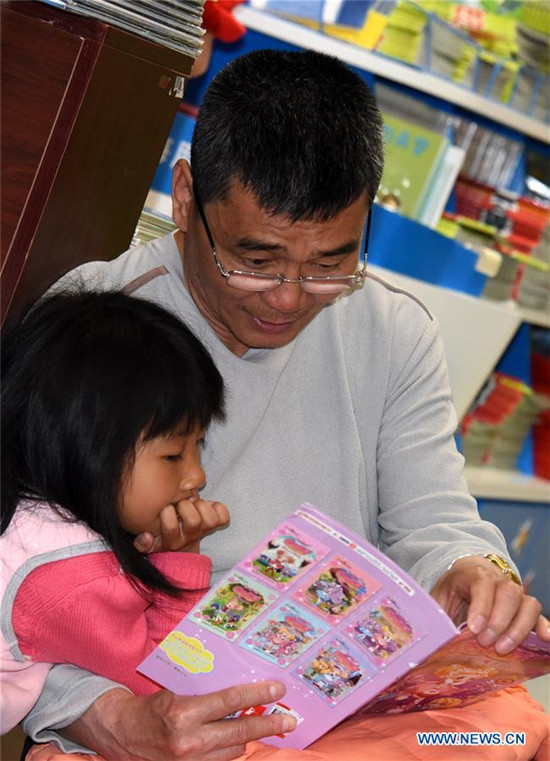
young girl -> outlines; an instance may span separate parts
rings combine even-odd
[[[210,560],[198,554],[200,537],[229,524],[226,506],[200,499],[198,493],[206,480],[200,462],[200,447],[209,422],[223,417],[223,381],[204,347],[179,320],[156,305],[118,293],[56,295],[41,303],[4,339],[2,353],[2,485],[1,550],[2,590],[1,733],[5,733],[24,717],[39,697],[48,671],[54,663],[72,663],[126,685],[136,694],[154,693],[159,687],[135,671],[137,665],[199,599],[209,586]],[[144,557],[134,546],[135,537],[143,531],[162,538],[156,553]]]

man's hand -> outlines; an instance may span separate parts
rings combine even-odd
[[[259,682],[230,688],[206,695],[194,697],[179,697],[166,690],[144,697],[138,697],[122,689],[114,689],[101,696],[81,718],[63,732],[73,740],[100,753],[110,761],[210,761],[228,761],[244,754],[246,742],[291,731],[295,728],[295,720],[281,714],[224,719],[228,715],[251,706],[270,703],[281,698],[286,690],[279,682]]]
[[[134,541],[134,545],[141,553],[146,554],[163,551],[177,551],[198,552],[201,538],[209,534],[226,527],[230,522],[229,513],[226,505],[216,501],[208,501],[197,497],[192,499],[181,500],[174,505],[170,504],[160,512],[160,535],[154,536],[150,533],[139,534]]]
[[[481,556],[469,556],[457,560],[449,570],[441,577],[432,590],[431,594],[457,624],[466,620],[469,630],[478,635],[478,642],[484,646],[494,645],[498,653],[505,654],[516,648],[534,628],[542,641],[550,641],[550,625],[547,619],[541,615],[541,605],[536,599],[525,594],[522,588],[507,578],[497,567]]]

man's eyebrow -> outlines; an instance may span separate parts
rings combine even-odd
[[[245,237],[235,241],[235,247],[245,251],[283,251],[287,248],[279,244],[274,244],[249,237]]]
[[[276,252],[282,252],[287,250],[286,246],[278,244],[270,243],[252,238],[246,237],[235,241],[235,247],[241,250],[251,252],[257,251]],[[314,252],[315,259],[321,257],[326,258],[349,254],[355,252],[359,245],[359,240],[352,240],[342,245],[330,250],[320,251]]]
[[[352,240],[334,249],[323,251],[318,252],[317,257],[332,257],[352,253],[357,251],[359,244],[360,240]]]

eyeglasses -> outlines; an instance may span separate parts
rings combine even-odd
[[[219,260],[214,242],[197,189],[195,184],[194,189],[195,202],[211,247],[215,263],[220,273],[226,280],[228,286],[236,289],[254,292],[261,292],[274,290],[286,282],[299,283],[305,292],[322,295],[337,294],[353,289],[358,289],[363,286],[366,276],[367,255],[371,221],[371,213],[370,208],[367,216],[363,250],[363,265],[355,274],[348,276],[301,276],[297,278],[287,278],[280,274],[267,274],[251,271],[231,270],[227,271]]]

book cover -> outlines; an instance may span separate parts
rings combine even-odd
[[[267,738],[267,742],[279,747],[303,748],[351,714],[367,704],[460,633],[447,615],[419,585],[374,546],[306,502],[298,510],[281,523],[214,586],[139,667],[139,671],[176,694],[199,695],[258,679],[277,679],[288,687],[284,699],[267,706],[252,706],[242,714],[285,712],[294,716],[298,726],[290,735]]]
[[[325,24],[336,24],[355,29],[360,29],[364,24],[369,10],[377,4],[372,0],[340,0],[329,2],[322,0],[251,0],[250,7],[269,13],[278,14],[289,17],[298,21],[321,22]]]
[[[427,196],[449,143],[444,135],[408,120],[384,113],[385,157],[385,165],[377,198],[380,203],[395,209],[408,218],[419,220]]]
[[[464,160],[465,152],[462,148],[452,145],[448,145],[436,171],[420,212],[418,221],[431,228],[435,229],[442,215],[453,189]]]

